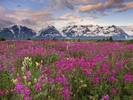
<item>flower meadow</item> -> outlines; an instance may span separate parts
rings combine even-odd
[[[59,41],[1,41],[0,44],[0,100],[133,100],[133,44],[129,44],[125,42],[81,42]]]

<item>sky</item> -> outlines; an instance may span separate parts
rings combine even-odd
[[[0,27],[5,27],[14,24],[25,25],[34,29],[34,30],[38,30],[42,28],[46,27],[49,25],[53,25],[56,27],[62,27],[66,25],[73,24],[87,25],[91,24],[98,25],[113,25],[124,26],[133,25],[133,0],[0,0]]]

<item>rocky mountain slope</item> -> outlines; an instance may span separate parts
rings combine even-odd
[[[59,39],[63,38],[63,37],[57,29],[53,26],[48,26],[47,28],[40,30],[38,34],[40,34],[36,37],[34,38],[37,39],[44,39],[48,40],[51,39],[49,40]]]
[[[0,29],[0,37],[3,38],[10,40],[22,40],[29,39],[37,34],[35,33],[37,32],[35,32],[31,29],[24,26],[18,25],[15,25],[5,28]]]

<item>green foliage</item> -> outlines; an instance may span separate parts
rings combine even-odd
[[[114,40],[113,39],[111,36],[109,39],[110,42]]]
[[[4,89],[9,90],[13,87],[13,84],[11,80],[11,76],[9,72],[0,72],[0,89]]]
[[[125,42],[128,44],[133,44],[133,40],[129,40]]]
[[[56,62],[58,59],[59,61],[59,55],[58,54],[54,54],[50,56],[48,56],[46,57],[45,62],[45,63],[50,64]]]
[[[11,75],[9,72],[5,71],[4,72],[0,72],[0,90],[3,90],[5,94],[4,95],[3,97],[0,97],[0,100],[9,100],[13,95],[14,94],[10,91],[13,90],[14,86],[13,82],[10,80],[12,80]]]
[[[5,41],[7,39],[0,37],[0,41]]]
[[[78,57],[81,57],[85,55],[83,51],[79,51],[75,52],[69,52],[69,53],[71,57],[76,57],[74,58]]]
[[[31,40],[31,38],[26,39],[29,40]]]
[[[112,37],[108,37],[110,38],[106,38],[99,40],[96,41],[98,42],[108,42],[106,41],[113,42],[114,41]]]

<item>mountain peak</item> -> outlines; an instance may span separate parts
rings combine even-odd
[[[2,29],[0,32],[0,37],[7,39],[10,39],[8,40],[12,39],[19,40],[28,39],[37,34],[31,29],[25,26],[17,25],[13,25]]]
[[[39,33],[34,32],[33,30],[25,26],[19,25],[16,24],[9,27],[3,28],[0,31],[0,37],[2,37],[6,39],[12,40],[17,40],[30,39],[28,38],[35,39],[33,38],[42,39],[69,39],[84,39],[88,40],[95,39],[102,39],[112,37],[117,40],[117,39],[120,40],[127,39],[128,35],[127,33],[129,33],[122,30],[125,29],[118,26],[113,25],[109,26],[92,25],[70,25],[62,28],[60,31],[56,29],[56,27],[51,25],[46,28],[43,29],[39,31]],[[133,31],[132,29],[131,31]]]

